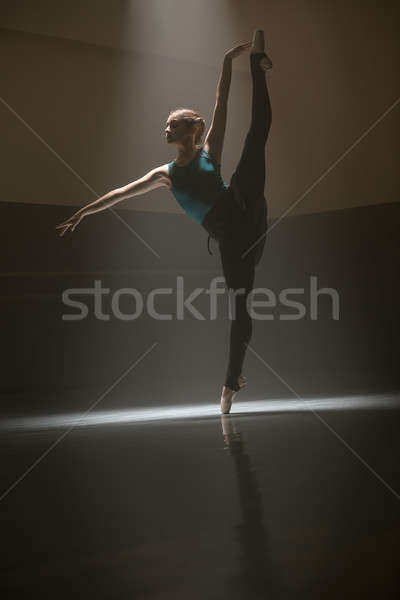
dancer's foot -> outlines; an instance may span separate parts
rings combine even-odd
[[[224,385],[222,390],[221,399],[221,411],[224,415],[229,413],[234,399],[239,390],[236,391]],[[247,380],[245,376],[240,375],[238,378],[238,384],[241,390],[247,383]]]
[[[260,68],[266,71],[272,68],[272,62],[265,52],[264,47],[265,46],[264,41],[264,34],[263,30],[255,30],[253,36],[252,47],[250,53],[253,54],[264,54],[264,56],[260,58],[259,64]]]
[[[222,389],[221,400],[221,413],[225,414],[229,414],[232,404],[233,401],[236,396],[237,392],[228,387],[224,385]]]
[[[264,31],[260,29],[256,30],[254,30],[253,36],[252,47],[250,52],[253,53],[263,53],[264,51]]]

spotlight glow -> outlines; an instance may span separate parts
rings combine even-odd
[[[87,413],[72,413],[3,419],[0,423],[0,431],[21,431],[55,429],[61,429],[107,425],[111,424],[150,423],[156,421],[194,419],[209,417],[221,417],[219,410],[219,405],[213,404],[204,405],[198,404],[167,407],[160,407],[102,411],[95,411]],[[296,400],[282,399],[239,402],[234,402],[231,411],[230,416],[234,417],[240,415],[250,416],[259,413],[275,413],[317,411],[337,411],[400,408],[400,396],[387,394],[368,396],[361,395],[353,396],[322,398],[315,398],[311,400]]]

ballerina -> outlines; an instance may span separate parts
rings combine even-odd
[[[220,78],[218,84],[212,121],[202,146],[200,142],[205,129],[205,120],[193,109],[177,108],[169,114],[166,124],[165,135],[168,144],[176,144],[178,157],[173,161],[155,168],[142,177],[123,187],[113,190],[82,208],[64,222],[56,226],[60,231],[61,236],[68,230],[73,231],[85,216],[101,211],[123,200],[163,186],[167,187],[188,215],[197,221],[218,244],[226,287],[234,293],[234,317],[231,325],[228,366],[221,396],[221,413],[229,413],[236,394],[246,383],[246,378],[241,373],[247,345],[252,337],[252,320],[247,310],[247,299],[254,286],[255,268],[260,261],[263,253],[267,228],[267,206],[264,194],[265,178],[265,147],[272,120],[271,106],[266,81],[266,73],[273,65],[264,50],[264,30],[255,30],[252,41],[236,46],[225,53]],[[220,171],[227,115],[227,106],[232,70],[232,60],[250,49],[250,64],[253,88],[250,126],[238,164],[228,186],[222,178]]]

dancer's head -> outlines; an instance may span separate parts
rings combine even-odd
[[[192,143],[193,146],[199,145],[205,129],[205,121],[197,112],[191,109],[183,108],[178,108],[170,112],[170,113],[166,123],[165,133],[166,135],[167,143],[184,144]]]

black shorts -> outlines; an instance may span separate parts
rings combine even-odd
[[[232,263],[241,261],[250,266],[255,266],[260,262],[265,245],[267,226],[267,211],[265,197],[257,204],[263,208],[255,215],[241,205],[241,201],[233,186],[229,185],[218,197],[215,204],[206,215],[201,224],[210,237],[218,241],[220,253],[225,255],[225,259]],[[252,245],[251,251],[247,252]]]

